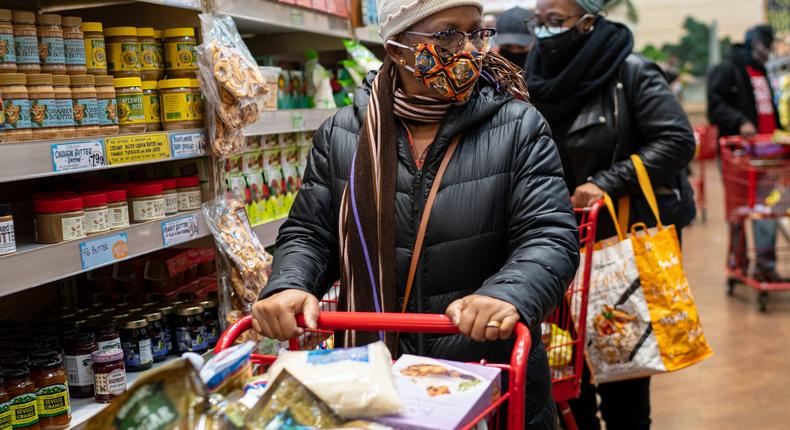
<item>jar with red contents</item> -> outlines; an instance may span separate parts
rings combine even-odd
[[[85,224],[85,231],[87,235],[97,234],[106,232],[110,230],[109,221],[109,212],[106,193],[102,192],[92,192],[81,195],[84,204]]]
[[[140,223],[164,218],[166,216],[165,207],[165,199],[162,185],[157,183],[134,183],[126,186],[127,197],[130,208],[130,218],[132,223]]]
[[[202,197],[200,185],[200,181],[198,176],[191,176],[187,177],[176,178],[176,182],[178,191],[178,211],[188,211],[200,209],[202,201]]]
[[[107,197],[108,219],[110,229],[115,229],[128,227],[130,222],[129,215],[129,210],[127,200],[127,194],[125,190],[121,189],[115,190],[106,190],[104,191]]]
[[[109,350],[99,351],[92,353],[93,370],[95,390],[95,400],[100,403],[110,403],[114,399],[122,394],[126,391],[127,384],[123,350],[119,349],[111,349]]]
[[[93,333],[77,333],[69,336],[64,339],[65,358],[64,361],[68,379],[69,392],[72,398],[86,398],[93,397],[94,392],[91,354],[99,349]]]

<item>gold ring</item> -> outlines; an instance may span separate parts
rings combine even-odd
[[[487,328],[494,328],[499,329],[501,326],[501,322],[492,320],[493,321],[489,321],[486,325]]]

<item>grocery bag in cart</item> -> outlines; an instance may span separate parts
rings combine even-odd
[[[628,206],[627,201],[621,202],[620,222],[615,221],[618,238],[601,243],[593,255],[589,298],[587,312],[587,358],[595,381],[599,383],[636,378],[679,370],[710,357],[713,353],[704,336],[693,298],[682,265],[682,257],[675,227],[662,225],[653,188],[641,159],[634,155],[632,159],[642,191],[657,220],[657,227],[649,230],[644,223],[635,223],[630,230],[630,238],[626,234],[628,216],[623,213]],[[604,197],[613,220],[618,220],[611,197]]]

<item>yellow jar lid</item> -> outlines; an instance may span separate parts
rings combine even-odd
[[[162,39],[163,35],[163,31],[161,30],[155,29],[154,32],[154,38],[157,39]]]
[[[137,29],[134,27],[113,27],[104,29],[104,37],[137,37]]]
[[[81,25],[81,30],[84,32],[102,32],[103,28],[102,23],[98,22],[83,22]]]
[[[180,37],[194,37],[195,33],[194,28],[188,27],[181,28],[175,28],[165,29],[163,33],[163,38]]]
[[[140,77],[128,77],[124,78],[114,78],[114,85],[116,88],[135,87],[141,87],[142,85]]]
[[[184,78],[177,79],[159,80],[159,89],[185,88],[189,88],[191,87],[190,83],[190,79]]]
[[[137,36],[140,37],[154,37],[154,29],[150,27],[140,27],[142,28],[137,28]]]
[[[156,81],[142,81],[142,89],[145,90],[154,90],[158,89],[158,82]]]
[[[200,81],[197,79],[189,79],[191,88],[200,88]]]

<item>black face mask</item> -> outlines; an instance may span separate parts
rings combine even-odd
[[[566,67],[582,48],[588,39],[591,32],[581,34],[578,29],[576,26],[562,33],[546,38],[538,39],[538,48],[540,52],[543,65],[550,71],[557,73]]]
[[[501,49],[499,53],[506,59],[513,63],[517,66],[524,68],[526,64],[526,61],[528,56],[528,52],[520,53],[515,53],[511,51],[505,49]]]

